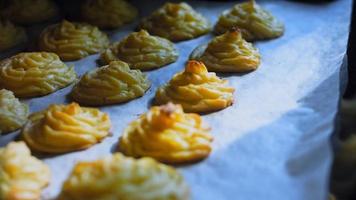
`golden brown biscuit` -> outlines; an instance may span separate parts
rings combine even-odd
[[[63,185],[59,200],[107,200],[111,199],[130,200],[189,200],[189,189],[185,182],[183,177],[173,168],[157,162],[149,158],[135,159],[126,157],[119,153],[117,153],[92,162],[81,162],[76,165],[68,178]]]
[[[189,40],[205,34],[211,30],[211,26],[209,21],[200,14],[195,11],[191,6],[184,2],[182,3],[166,3],[165,5],[154,12],[148,17],[143,19],[140,24],[139,28],[147,30],[149,33],[163,37],[173,41]]]
[[[203,63],[196,61],[189,61],[184,71],[177,74],[170,80],[168,84],[158,89],[156,93],[155,100],[157,104],[164,104],[168,102],[172,102],[176,104],[181,104],[185,112],[210,112],[220,110],[232,105],[234,88],[227,86],[228,80],[222,80],[213,73],[209,73]]]
[[[0,52],[11,48],[23,43],[27,40],[27,37],[25,31],[22,27],[16,26],[9,21],[5,20],[0,18]]]
[[[55,3],[51,0],[9,0],[1,12],[4,17],[16,23],[29,25],[27,24],[37,23],[49,20],[54,18],[58,16],[58,8]]]
[[[92,24],[101,28],[117,28],[123,25],[132,21],[137,17],[138,13],[137,9],[126,1],[124,0],[86,0],[81,7],[81,14],[83,19],[88,23]]]
[[[36,151],[48,153],[62,153],[84,149],[88,148],[93,145],[100,142],[109,134],[111,123],[108,115],[98,110],[99,109],[81,107],[75,103],[67,105],[51,105],[44,111],[32,114],[29,118],[29,122],[24,127],[22,131],[22,136],[23,138],[30,148]]]
[[[243,37],[248,41],[261,40],[265,39],[269,39],[278,37],[282,35],[284,31],[284,27],[283,23],[278,20],[268,11],[259,6],[254,0],[249,0],[248,2],[242,3],[236,5],[230,10],[223,12],[215,26],[214,32],[217,34],[222,34],[224,33],[233,27],[239,28],[242,32]]]
[[[0,149],[0,199],[5,200],[40,200],[41,192],[49,183],[50,179],[50,170],[48,166],[43,163],[43,162],[32,156],[30,151],[26,145],[22,142],[11,142],[6,146]]]
[[[85,74],[81,79],[75,86],[72,91],[71,95],[74,101],[86,105],[105,105],[125,102],[143,96],[145,92],[149,89],[150,83],[145,74],[138,70],[131,70],[128,65],[129,64],[119,61],[112,61],[109,65],[101,67]]]
[[[252,44],[247,42],[243,39],[240,30],[232,29],[224,34],[213,39],[208,45],[204,45],[200,46],[193,51],[190,58],[196,60],[203,61],[209,71],[220,72],[245,72],[257,69],[260,63],[260,55],[256,48]]]
[[[104,63],[108,63],[117,60],[121,60],[128,63],[132,69],[148,70],[160,67],[176,61],[178,58],[178,53],[174,46],[174,44],[168,40],[157,36],[151,36],[146,30],[140,30],[142,31],[132,33],[125,38],[121,41],[112,45],[111,47],[101,54],[101,59]]]
[[[151,157],[161,162],[174,164],[192,162],[204,159],[211,153],[211,143],[213,139],[209,132],[209,128],[203,125],[201,117],[197,114],[188,114],[184,113],[181,106],[170,103],[159,107],[158,106],[152,107],[148,113],[144,114],[138,119],[130,124],[125,130],[123,135],[120,139],[119,146],[120,150],[126,155],[134,157]]]
[[[85,57],[99,52],[109,46],[109,40],[106,34],[100,31],[97,27],[86,24],[78,23],[72,23],[65,20],[61,23],[53,25],[46,28],[40,35],[39,48],[44,51],[53,52],[59,55],[62,60],[67,61],[77,60]]]
[[[56,54],[45,52],[32,52],[30,53],[21,53],[7,59],[0,61],[0,88],[4,88],[12,91],[18,97],[32,97],[46,95],[65,87],[74,82],[76,78],[76,74],[73,67],[66,66],[59,58]]]
[[[20,128],[26,123],[29,112],[29,109],[27,105],[22,103],[16,98],[12,92],[1,88],[0,93],[0,136],[2,132],[3,133],[6,133],[14,131]]]

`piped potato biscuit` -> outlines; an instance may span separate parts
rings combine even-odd
[[[122,40],[114,44],[106,50],[101,54],[101,59],[103,63],[109,63],[112,61],[120,60],[128,63],[132,69],[149,70],[165,66],[176,61],[178,58],[178,52],[173,43],[166,39],[161,37],[155,36],[150,35],[146,30],[142,30],[138,32],[134,32],[130,34]]]
[[[62,60],[67,61],[72,61],[80,59],[99,52],[107,48],[109,44],[109,40],[107,35],[96,27],[88,24],[71,22],[65,20],[60,23],[49,26],[43,30],[40,36],[39,43],[39,49],[43,51],[53,52],[57,54]]]
[[[175,164],[188,163],[201,160],[207,157],[212,150],[211,145],[213,138],[209,132],[210,128],[203,123],[201,117],[197,114],[184,113],[181,106],[169,103],[165,105],[152,107],[148,112],[144,114],[138,119],[134,121],[125,129],[124,133],[119,142],[119,150],[123,152],[126,155],[134,157],[151,157],[161,162]]]
[[[143,96],[150,86],[150,83],[145,74],[138,70],[133,70],[129,68],[128,64],[120,61],[112,61],[109,65],[98,68],[85,74],[81,79],[74,87],[71,93],[71,96],[73,100],[81,104],[94,106],[105,105],[120,103],[129,101],[139,97]]]
[[[27,40],[27,36],[24,28],[14,25],[13,23],[7,20],[3,19],[0,18],[0,52],[3,51],[10,49],[19,45]]]
[[[199,113],[210,112],[220,110],[232,105],[233,103],[233,94],[235,89],[228,86],[228,81],[220,79],[215,73],[209,72],[202,62],[192,60],[187,63],[184,71],[177,73],[173,77],[168,83],[157,90],[155,98],[155,103],[160,104],[165,104],[169,102],[172,102],[176,104],[181,104],[185,112],[195,112]]]
[[[69,85],[75,81],[77,76],[73,67],[69,67],[59,59],[59,58],[56,54],[47,52],[29,52],[27,53],[21,53],[6,59],[0,61],[0,87],[12,91],[16,97],[33,97],[46,95],[54,92]]]
[[[250,43],[246,41],[242,38],[241,32],[237,29],[232,29],[224,34],[216,37],[210,41],[207,45],[202,45],[196,48],[192,53],[190,57],[192,59],[201,61],[205,64],[209,71],[218,72],[239,72],[237,73],[252,71],[257,69],[260,64],[260,55],[257,49]]]
[[[132,21],[137,17],[138,13],[137,9],[125,0],[85,0],[81,7],[81,15],[84,21],[90,24],[97,26],[101,28],[118,28]]]
[[[22,103],[14,96],[13,92],[3,89],[1,89],[0,92],[0,136],[2,133],[6,133],[14,131],[20,128],[26,123],[28,115],[29,115],[29,109],[27,105],[23,103]]]
[[[175,42],[177,41],[188,40],[195,38],[208,33],[212,29],[209,21],[199,13],[194,10],[191,6],[184,2],[182,3],[167,3],[147,17],[142,20],[138,28],[147,30],[150,34],[160,36],[168,39]]]
[[[109,116],[97,109],[93,108],[80,107],[77,103],[72,103],[68,105],[51,105],[43,111],[35,113],[30,116],[28,121],[22,130],[22,138],[32,150],[44,153],[63,153],[85,149],[86,149],[100,142],[109,135],[109,133],[111,126],[111,122]]]
[[[98,160],[90,162],[80,162],[75,165],[70,175],[64,183],[60,194],[58,200],[106,200],[110,199],[131,200],[189,200],[190,195],[189,188],[185,182],[183,176],[173,168],[157,162],[150,158],[135,159],[126,157],[119,153],[114,154]]]
[[[50,182],[51,175],[49,167],[40,160],[32,156],[30,151],[24,142],[11,142],[3,148],[0,148],[0,199],[5,200],[40,200],[42,191]]]
[[[244,40],[251,41],[269,39],[280,37],[284,32],[284,24],[275,17],[268,11],[263,8],[256,3],[255,0],[249,0],[249,1],[235,5],[232,9],[223,12],[214,28],[214,32],[219,35],[225,33],[232,28],[235,27],[239,28],[241,30]]]

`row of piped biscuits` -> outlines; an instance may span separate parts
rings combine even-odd
[[[186,200],[190,199],[190,191],[182,176],[173,168],[164,164],[161,164],[150,158],[133,159],[125,156],[120,153],[116,153],[91,162],[80,162],[75,165],[70,175],[64,183],[61,191],[56,199],[61,200],[94,200],[115,199],[138,200],[150,199],[155,200]],[[0,198],[6,200],[40,200],[42,190],[50,184],[51,176],[51,172],[48,166],[40,160],[33,156],[24,142],[11,142],[7,146],[0,148],[1,188]]]
[[[41,53],[22,53],[0,62],[0,85],[7,90],[12,91],[17,97],[31,97],[41,95],[45,95],[67,86],[76,81],[76,74],[73,67],[68,67],[62,62],[58,58],[55,54],[43,52]],[[220,79],[214,72],[209,72],[203,63],[198,61],[191,60],[188,61],[184,71],[177,73],[168,83],[157,90],[155,99],[157,104],[163,104],[170,102],[181,104],[185,111],[198,113],[209,112],[220,110],[231,105],[233,101],[233,95],[234,89],[228,86],[228,81]],[[126,102],[139,97],[143,96],[150,86],[150,82],[145,74],[138,70],[130,69],[127,63],[120,61],[112,61],[109,65],[103,66],[88,72],[75,84],[70,95],[73,100],[83,105],[99,106]],[[1,128],[2,132],[15,131],[11,130],[6,131]]]
[[[24,53],[4,60],[0,63],[1,71],[0,76],[1,78],[0,87],[11,90],[19,97],[31,97],[49,94],[57,90],[66,86],[74,81],[75,73],[72,68],[66,69],[65,65],[60,61],[56,55],[43,52],[44,53]],[[199,60],[205,63],[210,71],[225,72],[241,72],[250,71],[256,69],[260,62],[260,55],[253,45],[245,41],[242,36],[243,32],[233,28],[224,34],[213,39],[209,44],[200,46],[192,53],[191,59]],[[157,36],[152,36],[144,30],[131,34],[102,53],[101,58],[102,62],[108,64],[112,61],[127,61],[130,68],[143,70],[161,67],[175,61],[178,57],[178,53],[171,42]],[[48,46],[47,51],[59,53],[61,58],[68,59],[73,56],[84,56],[90,54],[89,52],[80,48],[82,42],[88,49],[94,49],[93,52],[98,51],[100,45],[106,36],[97,29],[89,30],[81,25],[77,26],[69,22],[65,21],[60,24],[56,25],[60,30],[44,31],[48,35],[54,35],[58,33],[66,38],[59,42],[52,41],[51,38],[56,40],[62,36],[44,36],[40,46]],[[67,29],[79,29],[76,31],[67,31],[64,27],[71,27]],[[77,36],[77,32],[89,36],[85,37]],[[32,81],[35,81],[37,87],[32,87]],[[99,38],[91,41],[86,38]],[[65,49],[65,51],[57,52],[58,49]],[[48,66],[48,63],[54,61],[54,63]],[[24,77],[19,82],[18,77]],[[71,40],[70,38],[74,38],[77,42]],[[50,67],[51,71],[46,69]],[[52,30],[52,26],[48,28]]]
[[[259,66],[260,57],[256,49],[242,38],[248,36],[247,31],[229,27],[224,34],[213,39],[209,44],[200,46],[190,56],[197,61],[189,61],[184,71],[175,75],[171,81],[157,90],[155,99],[158,104],[166,104],[159,107],[155,106],[128,126],[119,140],[118,150],[128,156],[135,157],[152,157],[159,161],[171,164],[192,162],[203,159],[210,154],[212,137],[209,133],[209,128],[203,124],[200,116],[196,114],[188,114],[183,112],[207,112],[222,109],[232,104],[234,89],[228,86],[226,81],[222,80],[210,71],[240,72],[254,70]],[[193,38],[203,34],[199,28],[187,26],[177,19],[192,19],[197,13],[191,14],[192,8],[186,4],[172,4],[168,3],[141,23],[147,31],[143,30],[129,35],[124,40],[111,46],[101,54],[101,61],[107,65],[85,74],[72,90],[71,97],[76,101],[82,104],[106,105],[126,101],[143,95],[150,85],[146,77],[138,69],[145,70],[161,67],[175,61],[178,56],[173,44],[162,37],[175,41]],[[135,160],[117,154],[92,162],[81,162],[75,166],[70,176],[64,184],[59,199],[91,199],[120,198],[124,196],[128,199],[189,199],[189,190],[182,177],[174,169],[146,158]],[[32,114],[27,122],[28,109],[22,104],[8,90],[1,90],[9,97],[10,95],[26,115],[23,119],[26,124],[21,131],[22,138],[33,151],[52,153],[63,153],[87,148],[99,142],[109,135],[110,123],[108,116],[97,109],[81,107],[75,103],[67,105],[52,105],[44,111]],[[42,35],[49,29],[48,34],[42,45],[54,47],[51,51],[59,55],[47,53],[30,53],[22,54],[17,59],[9,58],[5,63],[8,67],[4,74],[10,75],[10,80],[17,77],[18,71],[9,67],[12,63],[24,67],[29,63],[35,66],[40,63],[43,57],[55,60],[50,77],[56,79],[44,83],[46,92],[35,96],[48,94],[66,86],[73,82],[72,77],[77,77],[72,69],[59,60],[72,60],[71,56],[84,57],[91,54],[93,47],[107,46],[105,39],[97,44],[90,42],[89,49],[81,48],[69,53],[62,51],[57,52],[57,44],[63,49],[71,50],[73,48],[55,40],[49,32],[56,32],[55,27],[65,26],[75,28],[87,25],[73,23],[65,21],[60,24],[47,28]],[[30,178],[18,177],[5,183],[11,188],[19,189],[22,181],[33,181],[36,187],[26,188],[22,191],[10,190],[4,193],[8,195],[34,194],[35,199],[39,199],[40,191],[50,182],[48,177],[46,182],[46,166],[39,170]],[[163,56],[147,55],[145,45],[151,44],[148,39],[153,39],[153,50],[158,46],[160,51],[166,47],[167,59],[160,60]],[[171,31],[161,31],[167,28],[152,30],[161,21],[172,27]],[[31,79],[37,81],[48,75],[41,75],[43,71],[30,68],[31,76],[40,74],[39,78]],[[241,5],[250,5],[245,8],[257,8],[257,4],[252,1]],[[23,147],[16,147],[10,143],[3,151],[10,149],[26,149]],[[20,164],[15,163],[14,170],[21,170],[24,163]],[[20,153],[30,160],[35,159],[28,153]],[[24,91],[30,81],[17,88]],[[136,179],[144,180],[144,185],[134,183]],[[98,180],[102,181],[104,189],[96,185]],[[30,90],[35,90],[42,87],[40,83]],[[5,158],[2,163],[12,162],[10,158]],[[101,35],[96,28],[93,35]],[[82,42],[74,41],[77,48]],[[143,169],[140,173],[134,171],[138,168]],[[26,73],[18,76],[26,79]],[[64,79],[56,74],[65,74]],[[181,105],[171,104],[166,102],[173,102]],[[86,191],[89,186],[93,191]],[[12,111],[13,107],[9,106],[8,110]],[[161,47],[156,43],[164,43]],[[37,176],[43,178],[33,180]],[[72,30],[67,33],[77,32]],[[12,89],[15,94],[17,89]],[[129,177],[125,176],[129,172]]]
[[[124,156],[119,153],[91,162],[80,162],[75,165],[70,176],[65,182],[58,199],[68,200],[91,199],[101,199],[123,197],[131,200],[142,199],[189,199],[189,190],[181,175],[173,168],[144,157],[150,157],[163,163],[176,164],[188,163],[202,160],[210,154],[213,137],[209,132],[209,127],[203,123],[201,117],[197,114],[184,113],[180,105],[168,104],[161,106],[154,106],[146,113],[142,115],[128,126],[119,140],[118,151],[128,156],[141,159],[135,160]],[[101,141],[110,134],[111,123],[108,115],[95,108],[82,107],[75,103],[67,105],[51,105],[45,110],[31,115],[29,121],[21,131],[21,139],[26,142],[11,143],[0,149],[0,166],[2,173],[5,177],[12,177],[0,181],[1,188],[0,197],[4,199],[39,199],[41,191],[50,183],[50,170],[45,164],[30,155],[30,151],[26,145],[35,152],[52,153],[65,153],[88,148]],[[86,187],[91,187],[93,193],[84,192]],[[141,179],[139,184],[132,180]],[[100,179],[100,187],[96,185]]]
[[[95,26],[106,27],[103,23],[114,23],[117,21],[118,27],[125,23],[133,20],[137,14],[137,10],[123,0],[88,0],[82,6],[85,14],[84,21],[90,24],[78,23],[71,23],[67,21],[47,27],[40,36],[39,49],[45,51],[56,52],[64,61],[73,60],[77,60],[100,51],[108,47],[109,41],[105,34]],[[211,31],[211,26],[209,21],[203,16],[186,3],[167,3],[147,17],[142,19],[137,29],[146,29],[151,35],[159,36],[174,41],[188,40],[206,34]],[[234,6],[231,10],[224,12],[220,17],[213,31],[218,35],[222,34],[234,27],[238,27],[246,40],[251,41],[274,38],[282,35],[284,31],[284,27],[282,23],[261,7],[252,0],[251,1]],[[0,44],[0,51],[17,45],[26,39],[26,35],[24,30],[7,20],[0,20],[0,26],[2,30]],[[32,17],[36,17],[36,8],[40,10],[45,8],[40,7],[42,1],[47,2],[46,6],[53,5],[47,0],[35,1],[31,6],[32,10],[20,10],[20,8],[30,0],[20,1],[17,0],[10,3],[10,8],[6,8],[5,19],[17,21],[13,16],[17,16],[13,10],[19,10],[20,13],[28,11],[32,14],[22,20],[22,22],[26,19],[30,20]]]

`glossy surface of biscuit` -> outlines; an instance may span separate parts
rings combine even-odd
[[[126,155],[134,157],[151,157],[159,161],[166,163],[184,163],[197,161],[205,158],[211,153],[211,143],[213,139],[209,132],[209,128],[204,125],[201,118],[198,114],[188,114],[184,113],[181,106],[170,103],[159,107],[157,106],[151,108],[150,111],[143,115],[138,119],[132,122],[126,129],[123,135],[120,139],[119,146],[120,150]]]
[[[99,109],[81,107],[75,103],[67,105],[51,105],[44,111],[32,114],[29,118],[29,122],[24,127],[22,131],[22,137],[31,149],[36,151],[48,153],[62,153],[84,149],[88,148],[93,145],[100,142],[109,134],[111,123],[108,115],[98,110]]]
[[[242,32],[244,38],[249,41],[275,38],[281,36],[284,31],[284,24],[277,19],[268,11],[259,6],[254,0],[249,0],[248,2],[242,3],[236,5],[230,10],[225,12],[220,16],[215,28],[214,32],[217,34],[222,34],[224,33],[233,27],[239,28]]]
[[[6,4],[3,10],[1,10],[3,16],[8,19],[16,23],[29,25],[33,23],[37,23],[49,20],[54,18],[58,16],[58,8],[55,3],[51,0],[9,0]]]
[[[11,142],[6,146],[0,149],[0,199],[5,200],[41,200],[41,192],[48,184],[50,180],[50,170],[48,166],[43,163],[43,162],[32,156],[30,151],[26,145],[22,142]]]
[[[78,23],[72,23],[65,20],[61,22],[61,23],[49,26],[40,34],[39,48],[44,51],[54,52],[54,53],[58,54],[61,59],[65,61],[77,60],[85,57],[99,52],[109,46],[109,40],[106,34],[102,32],[96,27],[88,24]]]
[[[27,105],[22,103],[14,96],[12,92],[1,88],[0,93],[0,134],[2,133],[6,133],[14,131],[20,128],[26,123],[29,112],[29,109]]]
[[[164,104],[168,102],[172,102],[176,104],[181,104],[185,112],[210,112],[222,109],[232,105],[234,88],[227,86],[227,80],[222,80],[212,72],[209,73],[203,63],[196,61],[189,61],[184,71],[177,74],[164,86],[159,88],[156,93],[155,101],[159,104]]]
[[[11,21],[4,20],[0,18],[0,52],[11,48],[16,46],[20,44],[25,42],[27,38],[25,31],[22,27],[17,26],[10,22]]]
[[[131,70],[127,64],[123,62],[119,61],[113,61],[109,65],[98,68],[92,71],[85,74],[81,79],[75,86],[71,94],[73,100],[79,103],[86,105],[103,105],[119,103],[129,101],[136,98],[143,96],[145,92],[149,89],[150,83],[145,74],[144,74],[138,70]]]
[[[132,21],[137,17],[138,13],[137,9],[124,0],[87,0],[82,4],[81,10],[82,18],[88,23],[92,24],[101,28],[117,28],[123,25]]]
[[[166,3],[164,6],[155,11],[148,17],[143,19],[139,27],[146,30],[152,34],[160,36],[168,39],[172,41],[176,41],[187,40],[203,35],[207,33],[211,30],[211,26],[208,20],[194,10],[191,6],[186,3]]]
[[[160,67],[176,61],[178,58],[178,53],[174,46],[174,44],[168,40],[157,36],[151,36],[146,30],[140,30],[142,31],[132,33],[125,38],[121,41],[115,44],[104,52],[103,52],[101,56],[101,60],[105,63],[115,60],[121,60],[128,63],[130,67],[134,69],[147,70]]]
[[[63,185],[61,194],[58,200],[107,200],[111,199],[130,200],[189,200],[189,188],[185,183],[183,177],[173,168],[157,162],[149,158],[136,159],[125,157],[117,153],[92,162],[81,162],[76,165],[68,178]]]
[[[205,64],[209,71],[220,72],[246,72],[254,70],[259,66],[260,62],[260,55],[256,48],[252,44],[245,41],[242,37],[240,31],[233,29],[220,36],[218,36],[211,41],[208,45],[202,45],[195,49],[191,55],[191,59],[200,60]]]
[[[4,88],[12,91],[18,97],[32,97],[46,95],[56,91],[57,90],[65,87],[74,82],[76,78],[76,74],[73,67],[66,66],[59,58],[56,54],[44,52],[32,52],[30,53],[21,53],[7,59],[0,61],[0,88]]]

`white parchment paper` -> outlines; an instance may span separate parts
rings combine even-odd
[[[296,1],[262,1],[257,1],[284,22],[286,26],[286,31],[283,37],[273,40],[254,43],[262,54],[262,64],[257,71],[245,74],[218,75],[229,80],[231,85],[236,88],[234,105],[222,111],[203,116],[204,120],[212,127],[212,133],[215,137],[212,153],[208,159],[196,164],[179,167],[191,188],[193,200],[323,200],[327,197],[329,169],[332,156],[330,140],[340,94],[341,80],[345,78],[345,68],[342,64],[346,49],[352,0],[340,0],[327,3],[304,3]],[[50,186],[44,192],[43,199],[52,199],[59,193],[62,183],[68,175],[73,165],[80,160],[92,160],[111,153],[115,151],[118,139],[124,129],[130,122],[149,109],[152,98],[157,87],[169,81],[176,72],[181,71],[190,53],[197,45],[208,42],[214,36],[210,34],[193,40],[177,43],[180,55],[177,62],[160,69],[146,72],[153,85],[144,97],[124,104],[102,107],[101,110],[109,113],[113,124],[113,136],[106,139],[101,143],[83,151],[65,154],[41,157],[52,169],[52,178]],[[239,1],[187,1],[214,23],[221,12]],[[72,87],[68,87],[48,96],[26,100],[32,112],[39,111],[46,108],[50,104],[71,102],[66,97]],[[96,67],[97,54],[75,62],[69,62],[80,75]],[[162,0],[141,1],[135,0],[133,2],[140,10],[141,17],[147,15],[162,4]],[[121,29],[110,32],[111,40],[116,41],[133,31],[138,21]],[[1,147],[13,139],[19,134],[18,132],[0,137]],[[29,29],[30,34],[36,36],[37,32]]]

